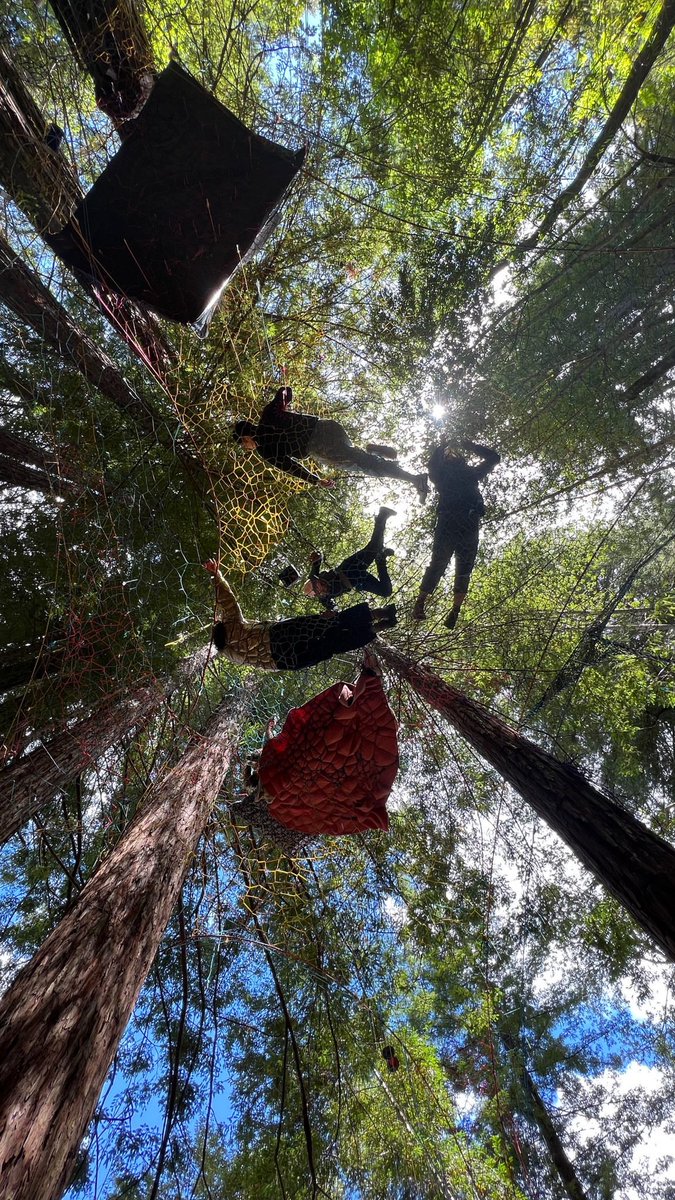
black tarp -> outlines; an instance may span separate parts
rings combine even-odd
[[[261,245],[274,223],[274,212],[303,161],[306,150],[292,152],[252,132],[182,68],[174,62],[160,74],[147,101],[117,153],[76,210],[70,222],[59,233],[46,239],[51,247],[71,268],[91,282],[102,283],[167,318],[184,323],[202,323],[208,318],[215,298],[246,255]]]

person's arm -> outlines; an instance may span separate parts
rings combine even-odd
[[[332,480],[327,483],[320,477],[306,468],[290,456],[282,453],[266,453],[263,456],[267,462],[279,469],[306,482],[314,484],[320,484],[323,486],[332,486],[333,482]]]
[[[318,551],[313,551],[310,557],[310,567],[309,578],[310,582],[319,578],[320,567],[323,560],[323,555]],[[329,612],[335,611],[337,607],[335,600],[330,596],[319,590],[313,589],[314,598]]]
[[[282,387],[277,390],[272,401],[267,404],[260,415],[259,422],[262,424],[283,425],[285,415],[290,405],[292,397],[292,389],[289,387]]]
[[[204,567],[213,577],[215,589],[216,604],[220,619],[226,621],[235,620],[239,622],[243,622],[243,615],[233,591],[223,576],[216,561],[212,559],[204,563]]]
[[[465,449],[481,458],[483,460],[475,469],[476,479],[481,480],[495,468],[500,462],[500,454],[492,448],[473,442],[468,439],[462,439],[461,446]]]

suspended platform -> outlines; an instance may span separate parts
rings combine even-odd
[[[205,328],[221,293],[240,265],[261,247],[275,225],[281,200],[305,159],[305,148],[292,152],[251,131],[179,65],[173,62],[159,75],[137,119],[126,123],[127,134],[120,148],[62,230],[46,239],[57,255],[87,283],[102,284],[170,320]]]

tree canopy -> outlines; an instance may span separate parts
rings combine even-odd
[[[563,762],[668,844],[675,838],[673,192],[675,155],[673,3],[435,0],[419,5],[340,0],[319,7],[240,0],[14,4],[0,0],[0,178],[4,220],[0,243],[0,781],[2,976],[7,989],[34,958],[62,934],[103,939],[111,979],[144,920],[123,890],[138,833],[156,812],[176,821],[181,787],[198,824],[170,883],[178,896],[93,1114],[63,1185],[70,1200],[212,1200],[216,1197],[393,1200],[667,1200],[675,1184],[675,1159],[669,1146],[675,1090],[672,967],[623,908],[504,779],[391,664],[402,654]],[[308,155],[267,242],[226,287],[206,335],[159,319],[74,277],[43,239],[66,219],[123,142],[128,114],[101,98],[121,49],[136,83],[176,60],[255,132]],[[390,803],[390,831],[312,840],[292,854],[236,809],[269,725],[337,679],[355,679],[361,659],[353,653],[299,672],[260,673],[209,656],[214,597],[201,563],[215,555],[249,616],[261,620],[310,612],[312,601],[278,577],[322,549],[332,567],[368,539],[374,513],[385,502],[398,511],[388,528],[398,621],[381,668],[400,730],[401,770]],[[457,629],[443,626],[452,588],[446,576],[420,625],[410,613],[430,551],[434,511],[407,484],[337,472],[332,490],[281,473],[234,442],[233,420],[255,417],[280,384],[292,384],[297,409],[341,421],[356,442],[394,443],[407,469],[420,472],[441,435],[497,446],[503,462],[482,486],[486,507],[478,559]],[[126,942],[101,936],[90,902],[109,874],[118,879]],[[176,848],[169,823],[156,838],[147,896]],[[238,713],[234,751],[214,749],[209,733],[230,707]],[[204,796],[192,792],[201,743]]]

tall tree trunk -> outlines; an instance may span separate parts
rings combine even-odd
[[[639,574],[658,554],[675,540],[675,534],[659,542],[653,550],[634,565],[615,594],[611,597],[598,615],[584,631],[577,645],[536,702],[525,715],[524,721],[529,722],[532,717],[563,691],[577,682],[585,669],[599,659],[598,646],[609,623],[616,610]]]
[[[543,1100],[534,1080],[527,1068],[515,1039],[507,1031],[502,1031],[502,1039],[513,1060],[519,1083],[525,1099],[526,1111],[536,1124],[549,1152],[553,1166],[569,1200],[589,1200],[578,1177],[573,1164],[567,1153],[546,1105]]]
[[[62,667],[65,643],[58,640],[58,635],[54,634],[48,647],[47,638],[38,638],[29,643],[11,645],[0,648],[0,689],[4,692],[17,688],[25,687],[33,681],[60,671]]]
[[[26,214],[39,232],[57,233],[67,222],[82,195],[76,173],[59,150],[50,149],[45,140],[48,125],[23,82],[8,46],[0,44],[0,181],[8,194]]]
[[[149,94],[154,81],[154,64],[150,41],[134,0],[51,0],[51,5],[77,61],[93,78],[98,106],[107,113],[118,127],[125,121],[135,116]]]
[[[59,790],[65,788],[85,770],[95,764],[107,750],[133,731],[143,726],[160,706],[165,696],[165,690],[156,685],[139,687],[128,696],[105,702],[92,713],[0,771],[0,846],[4,843],[55,798]]]
[[[50,474],[42,469],[29,466],[17,460],[0,455],[0,486],[16,487],[40,492],[48,496],[58,496],[64,498],[79,490],[78,485]]]
[[[84,484],[79,470],[65,465],[60,454],[55,453],[51,454],[27,440],[12,433],[5,426],[0,426],[0,480],[10,485],[36,489],[47,494],[56,494],[64,497],[82,489]]]
[[[58,232],[68,221],[83,195],[76,174],[59,149],[51,149],[45,141],[48,124],[25,85],[7,46],[0,46],[0,183],[10,197],[27,216],[40,234]],[[175,362],[175,353],[154,316],[144,312],[131,301],[108,292],[101,287],[83,284],[84,288],[105,317],[159,382],[166,388],[167,369]]]
[[[230,761],[245,705],[242,699],[234,712],[224,701],[201,735],[197,735],[178,764],[149,789],[139,814],[71,908],[9,990],[0,1004],[0,1194],[14,1200],[58,1200],[71,1179],[77,1153],[118,1045],[155,954]]]
[[[675,961],[675,849],[615,802],[596,790],[573,765],[561,762],[434,674],[384,642],[378,642],[378,654],[455,728],[479,752],[569,846],[587,868],[612,893],[671,960]]]
[[[70,784],[85,770],[90,767],[111,747],[147,723],[163,702],[174,695],[177,690],[187,688],[210,664],[208,647],[198,650],[181,663],[173,676],[166,681],[140,685],[130,693],[102,704],[94,711],[54,737],[0,770],[0,847],[54,798],[57,792]]]
[[[208,478],[204,476],[200,463],[185,444],[176,439],[151,401],[141,396],[127,382],[113,361],[75,322],[33,271],[28,268],[0,235],[0,300],[4,303],[67,361],[73,364],[81,374],[108,398],[148,436],[173,451],[192,479],[202,491],[209,488]]]
[[[532,235],[518,244],[516,248],[520,253],[534,248],[568,206],[580,193],[623,123],[636,99],[643,84],[666,43],[675,23],[675,0],[665,0],[649,37],[636,59],[617,99],[605,123],[592,145],[571,183],[559,194],[541,223]]]

